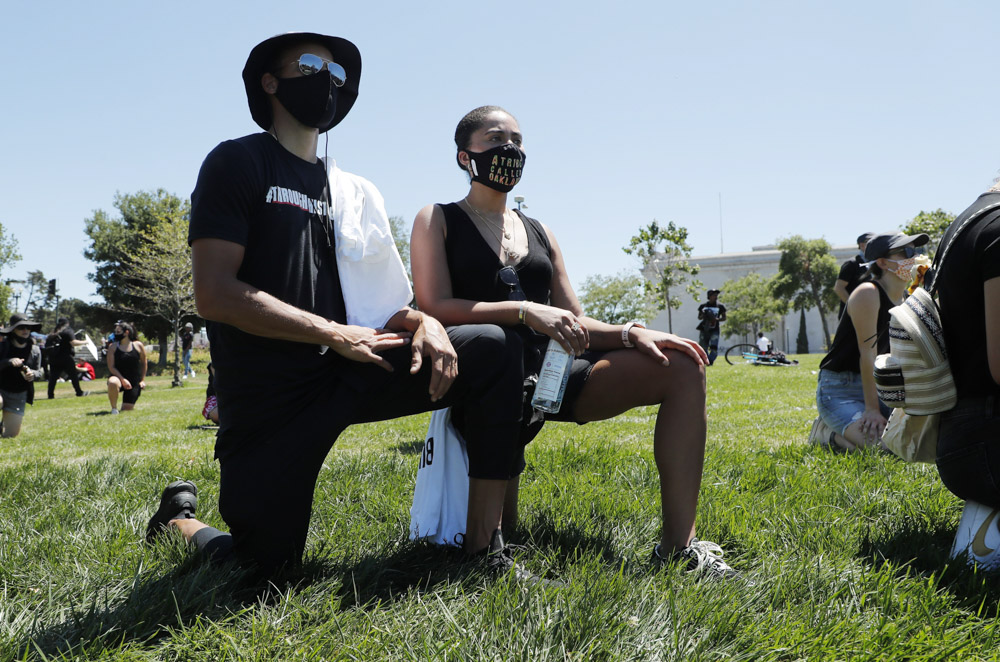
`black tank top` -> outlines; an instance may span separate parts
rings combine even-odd
[[[114,359],[116,370],[128,380],[133,383],[133,387],[137,389],[141,374],[140,367],[140,356],[138,350],[133,343],[129,351],[123,351],[118,343],[115,346]]]
[[[499,270],[504,266],[471,219],[457,203],[439,204],[445,216],[446,228],[445,247],[449,272],[451,277],[453,297],[467,300],[493,302],[510,300],[511,288],[499,279]],[[548,305],[550,301],[552,273],[551,248],[546,232],[539,222],[516,211],[523,223],[528,237],[528,254],[514,267],[524,293],[529,301]],[[529,349],[525,354],[525,365],[529,372],[534,372],[549,338],[530,330],[526,325],[515,327]]]
[[[856,331],[850,316],[846,310],[840,319],[830,351],[821,362],[820,368],[836,372],[847,372],[860,373],[860,354]],[[876,325],[877,337],[866,341],[870,343],[876,343],[877,354],[884,354],[889,352],[889,338],[887,330],[890,318],[889,309],[895,306],[884,290],[879,284],[875,283],[880,299]]]

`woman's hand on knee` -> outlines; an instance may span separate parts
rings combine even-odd
[[[556,340],[566,351],[576,355],[582,354],[590,345],[589,331],[580,319],[570,311],[552,306],[532,302],[525,310],[525,324],[535,331]]]
[[[691,358],[698,365],[707,365],[708,357],[705,351],[697,342],[669,333],[636,327],[632,327],[631,333],[635,336],[634,346],[640,351],[651,356],[665,366],[670,366],[670,361],[663,352],[664,349],[671,349],[682,352]]]

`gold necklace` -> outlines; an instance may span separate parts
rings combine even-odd
[[[502,233],[502,238],[495,225],[481,212],[475,207],[468,202],[467,198],[462,198],[468,208],[474,212],[483,222],[497,240],[501,250],[507,257],[509,262],[517,262],[521,257],[519,253],[507,247],[504,242],[504,239],[512,240],[512,232],[507,230],[506,217],[506,210],[503,212],[501,229]],[[516,243],[516,224],[512,222],[514,239],[511,243]]]

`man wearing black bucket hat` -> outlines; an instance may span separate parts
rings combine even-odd
[[[215,449],[221,466],[219,510],[232,532],[226,535],[193,519],[197,489],[187,480],[169,484],[148,527],[147,540],[172,524],[204,554],[230,555],[268,577],[281,566],[298,563],[304,550],[316,478],[338,434],[350,424],[398,417],[455,404],[464,408],[470,459],[470,499],[466,551],[479,552],[492,568],[496,557],[488,547],[492,531],[499,527],[504,491],[514,469],[521,403],[520,353],[499,327],[480,324],[446,329],[434,319],[403,305],[378,329],[349,324],[337,254],[336,226],[345,210],[333,206],[328,168],[317,157],[318,137],[342,121],[356,101],[362,62],[357,48],[345,39],[312,33],[289,33],[265,40],[252,49],[242,74],[252,118],[265,131],[222,143],[205,158],[192,199],[190,230],[195,291],[199,313],[207,320],[221,421]],[[376,293],[381,286],[377,278],[367,285]]]
[[[41,360],[41,352],[31,336],[31,331],[37,331],[41,325],[15,313],[7,327],[0,329],[0,334],[7,336],[0,344],[0,397],[3,411],[0,435],[5,438],[14,437],[19,434],[26,406],[34,401],[34,381],[42,379]]]

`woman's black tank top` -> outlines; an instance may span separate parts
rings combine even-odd
[[[499,271],[504,266],[471,219],[457,203],[439,204],[445,216],[446,228],[445,246],[453,297],[467,300],[493,302],[510,300],[513,289],[500,280]],[[528,253],[514,268],[527,300],[548,305],[550,301],[552,273],[551,246],[545,231],[539,222],[516,211],[524,225],[528,239]],[[535,371],[548,340],[547,336],[534,332],[523,324],[515,328],[525,343],[525,366],[527,375]]]
[[[499,270],[504,266],[471,219],[457,203],[440,204],[446,220],[446,237],[445,244],[448,266],[452,284],[452,293],[455,298],[489,302],[504,301],[510,298],[511,288],[500,280]],[[548,304],[550,297],[550,285],[553,271],[550,256],[551,247],[544,229],[537,221],[517,212],[523,222],[528,238],[528,253],[514,268],[517,273],[523,291],[529,301]]]
[[[114,357],[115,367],[119,373],[123,375],[126,379],[133,383],[133,387],[138,387],[138,382],[140,379],[140,356],[138,350],[133,343],[129,351],[123,351],[120,346],[116,343]]]
[[[832,345],[829,352],[820,363],[820,368],[836,372],[860,373],[860,354],[857,335],[852,319],[845,309],[839,322]],[[890,318],[889,309],[895,306],[884,290],[879,284],[875,283],[879,293],[880,300],[876,326],[877,337],[866,341],[870,343],[876,343],[877,349],[877,354],[884,354],[889,352],[888,326]]]

